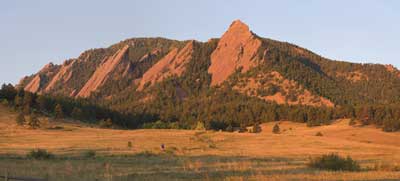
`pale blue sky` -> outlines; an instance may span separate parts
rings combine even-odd
[[[234,19],[240,19],[248,24],[253,31],[261,36],[293,43],[306,48],[326,57],[333,59],[355,62],[368,62],[390,64],[400,67],[400,60],[397,56],[400,52],[400,1],[391,0],[338,0],[332,1],[314,0],[288,0],[284,1],[250,0],[156,0],[107,1],[95,0],[69,0],[65,1],[49,0],[1,0],[0,5],[0,83],[6,82],[17,83],[21,77],[37,72],[42,66],[49,62],[60,63],[66,59],[76,57],[85,50],[91,48],[106,47],[127,38],[138,37],[163,37],[180,40],[193,39],[204,41],[212,37],[220,37]]]

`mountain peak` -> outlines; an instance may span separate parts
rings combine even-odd
[[[216,49],[211,56],[211,65],[208,70],[209,73],[212,74],[212,80],[211,85],[217,85],[223,82],[233,73],[239,68],[244,72],[248,71],[251,67],[255,66],[256,61],[251,61],[256,58],[257,58],[256,54],[261,46],[261,41],[255,37],[246,24],[239,20],[235,20],[230,26],[228,30],[224,33],[220,40]]]
[[[231,24],[229,29],[238,29],[246,31],[250,31],[249,26],[240,20],[238,19],[236,20],[234,20]]]

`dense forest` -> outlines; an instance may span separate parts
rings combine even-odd
[[[361,125],[367,125],[372,124],[382,128],[385,131],[390,132],[400,130],[400,106],[396,105],[376,106],[344,106],[333,108],[322,108],[307,106],[298,106],[280,105],[263,101],[256,98],[250,98],[241,94],[231,91],[211,92],[199,99],[191,99],[183,103],[177,103],[172,101],[173,96],[167,96],[162,94],[169,91],[160,92],[159,100],[147,106],[140,112],[137,110],[133,113],[126,114],[99,106],[84,99],[73,99],[65,97],[54,97],[46,95],[39,95],[14,88],[11,84],[4,84],[0,91],[0,102],[26,115],[35,114],[58,118],[61,116],[66,119],[70,118],[89,123],[98,124],[102,127],[109,128],[131,129],[142,128],[157,128],[194,129],[199,122],[203,123],[207,129],[216,130],[233,131],[234,128],[241,128],[270,121],[274,121],[287,120],[305,123],[309,126],[318,126],[326,124],[330,124],[332,120],[343,118],[348,118],[359,121]]]

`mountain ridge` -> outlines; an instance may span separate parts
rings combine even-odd
[[[332,106],[349,104],[353,105],[369,103],[377,100],[381,104],[387,104],[396,102],[400,100],[400,71],[393,66],[376,64],[361,64],[330,60],[320,56],[308,50],[295,45],[260,37],[252,32],[248,26],[239,20],[235,20],[221,38],[202,42],[193,40],[183,41],[172,40],[163,38],[135,38],[125,40],[106,48],[88,50],[81,54],[78,58],[69,60],[60,65],[49,64],[37,73],[20,81],[19,86],[29,92],[104,100],[124,92],[128,92],[142,98],[154,96],[154,85],[173,79],[178,80],[192,66],[197,66],[190,63],[205,59],[202,65],[205,67],[196,67],[203,71],[198,74],[204,77],[184,78],[193,81],[189,84],[201,84],[195,82],[202,80],[204,89],[219,89],[223,87],[240,92],[248,96],[265,97],[261,99],[279,104],[293,104],[313,106]],[[242,82],[242,87],[247,87],[246,93],[237,89],[238,85],[232,78],[238,77],[243,81],[245,76],[250,80],[256,80],[264,82],[262,85],[259,81],[258,86],[245,85],[249,82]],[[268,81],[266,75],[273,75],[272,72],[278,72],[282,78],[278,81]],[[193,92],[192,88],[182,89],[180,83],[174,83],[181,95]],[[204,48],[211,47],[212,42],[217,45],[205,54],[199,51]],[[175,60],[178,54],[184,54],[183,58]],[[259,79],[254,75],[264,76],[263,80]],[[289,87],[284,80],[291,82]],[[123,49],[123,55],[117,55]],[[190,45],[189,51],[184,48]],[[106,64],[108,58],[111,63]],[[126,59],[121,65],[122,59]]]

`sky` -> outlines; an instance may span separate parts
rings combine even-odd
[[[91,48],[107,47],[124,39],[136,37],[162,37],[180,40],[195,39],[201,41],[206,41],[210,38],[220,37],[226,30],[233,20],[239,19],[248,24],[251,30],[260,36],[296,44],[330,59],[354,62],[390,64],[400,67],[400,60],[398,56],[400,49],[400,1],[392,0],[339,0],[331,1],[309,0],[282,0],[278,1],[262,0],[128,0],[84,0],[70,0],[66,1],[50,0],[1,0],[0,5],[0,83],[11,83],[16,84],[22,77],[35,73],[49,62],[60,64],[66,59],[78,57],[80,53]]]

